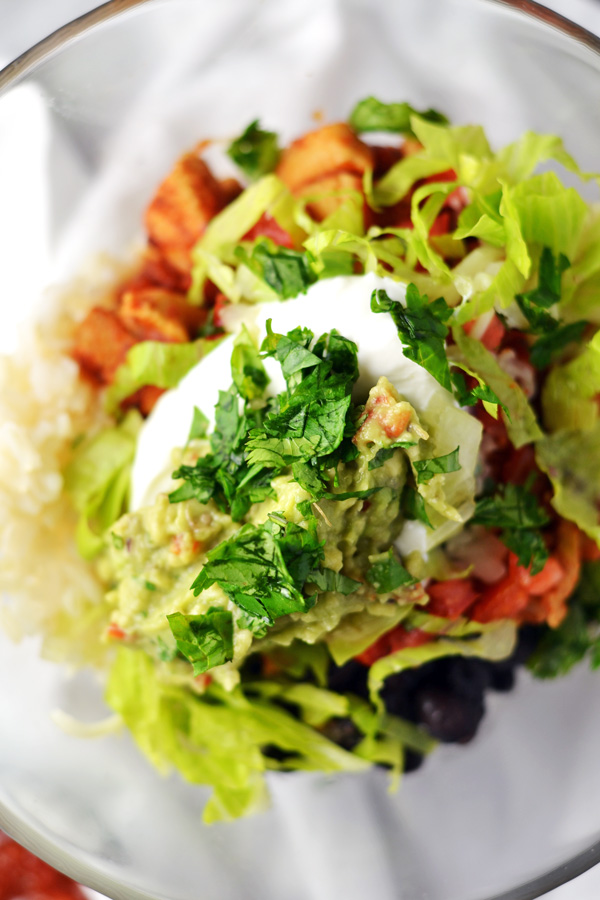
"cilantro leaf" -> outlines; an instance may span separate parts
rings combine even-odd
[[[546,246],[542,252],[539,265],[538,286],[530,291],[516,296],[517,304],[530,325],[528,333],[539,335],[531,350],[530,357],[531,362],[537,369],[545,369],[570,343],[579,341],[587,324],[584,320],[562,325],[558,319],[546,311],[559,303],[561,298],[561,283],[562,273],[571,266],[568,258],[562,253],[555,258],[551,250]]]
[[[406,484],[403,490],[401,498],[401,506],[403,515],[407,519],[420,521],[430,528],[433,528],[427,513],[424,499],[418,491],[410,485]]]
[[[530,358],[532,365],[539,369],[545,369],[571,342],[579,342],[587,325],[586,321],[580,320],[563,326],[559,326],[538,338],[531,349]]]
[[[277,164],[280,153],[277,134],[260,129],[259,120],[255,120],[249,124],[241,136],[232,142],[226,152],[232,160],[249,178],[253,180],[272,171]]]
[[[241,333],[235,341],[231,356],[231,370],[234,383],[240,395],[247,400],[254,400],[262,397],[268,384],[269,380],[257,348],[244,325]]]
[[[321,592],[338,592],[347,595],[353,593],[361,587],[361,583],[328,568],[312,571],[308,574],[307,581],[316,585]]]
[[[387,447],[379,450],[375,456],[368,462],[368,470],[373,470],[381,467],[389,459],[394,455],[395,448],[391,447]]]
[[[428,121],[440,124],[448,124],[448,119],[442,114],[432,109],[419,112],[407,102],[393,103],[386,104],[371,96],[357,103],[350,116],[349,123],[356,132],[378,131],[391,132],[414,136],[410,121],[410,117],[415,114]]]
[[[447,454],[441,456],[428,459],[413,461],[412,464],[416,472],[417,478],[416,477],[417,484],[428,483],[436,474],[448,474],[460,470],[459,455],[460,446],[454,450]]]
[[[475,513],[470,522],[488,527],[508,528],[517,530],[542,527],[549,522],[549,517],[538,503],[536,498],[527,485],[522,486],[509,483],[504,485],[498,485],[495,493],[487,495],[477,501]]]
[[[185,483],[169,494],[169,502],[174,503],[194,498],[201,503],[207,503],[214,494],[216,486],[215,478],[216,468],[216,462],[210,457],[200,457],[194,466],[181,466],[171,474],[173,479],[183,479]]]
[[[188,437],[188,443],[195,439],[205,438],[207,434],[209,423],[208,419],[198,407],[194,406],[194,409],[192,423]]]
[[[193,665],[194,675],[199,675],[214,667],[233,659],[233,622],[231,612],[217,607],[211,607],[206,614],[187,616],[177,612],[166,616],[178,649]]]
[[[489,403],[495,404],[501,407],[508,416],[506,408],[501,402],[492,388],[485,384],[477,384],[474,388],[470,389],[467,387],[465,375],[461,372],[455,370],[451,372],[451,378],[454,390],[454,395],[461,406],[468,406],[475,405],[478,400]]]
[[[285,529],[270,520],[260,525],[246,524],[234,535],[209,552],[207,561],[190,588],[196,596],[215,582],[250,620],[255,619],[259,625],[271,625],[276,618],[294,612],[304,612],[312,605],[309,599],[302,596],[303,573],[312,570],[323,552],[316,534],[296,526],[288,525]]]
[[[532,308],[540,307],[546,311],[560,301],[561,295],[561,281],[563,272],[571,265],[569,259],[562,253],[555,258],[550,248],[544,247],[540,258],[538,280],[538,286],[532,290],[516,296],[517,301],[524,314],[528,319],[528,313]]]
[[[517,555],[519,564],[527,568],[531,567],[531,573],[536,574],[542,570],[549,555],[548,551],[539,530],[549,522],[549,517],[539,504],[528,483],[522,486],[510,484],[498,485],[495,494],[485,496],[477,501],[475,513],[471,520],[472,524],[479,524],[489,528],[501,529],[499,537],[505,545]]]
[[[374,290],[371,299],[371,310],[376,313],[389,312],[396,325],[405,356],[425,368],[444,388],[451,391],[452,385],[445,344],[449,331],[446,323],[452,314],[452,310],[441,297],[430,303],[426,295],[421,295],[417,287],[411,283],[406,289],[406,307],[390,298],[384,289]]]
[[[397,558],[393,550],[391,548],[387,553],[382,555],[382,557],[372,564],[366,573],[366,579],[375,589],[377,593],[386,593],[391,592],[400,587],[414,585],[417,581],[402,565]]]
[[[235,256],[249,269],[262,280],[282,299],[288,299],[293,298],[306,291],[309,286],[316,281],[318,277],[311,266],[307,252],[290,249],[276,245],[270,240],[266,238],[259,238],[254,245],[250,253],[242,246],[235,247]]]
[[[569,600],[567,616],[559,626],[547,630],[527,664],[536,677],[551,678],[565,674],[577,663],[587,656],[591,667],[595,669],[600,666],[600,561],[584,562],[578,584]]]

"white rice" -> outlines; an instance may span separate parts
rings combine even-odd
[[[78,555],[74,538],[77,516],[63,492],[63,472],[75,440],[111,422],[102,411],[98,393],[80,378],[78,365],[69,357],[75,325],[92,306],[106,301],[108,284],[115,282],[115,268],[104,265],[66,291],[46,298],[41,320],[23,332],[19,351],[11,357],[0,357],[0,623],[15,641],[28,633],[51,631],[53,622],[62,612],[78,615],[90,603],[100,602],[102,590],[91,566]]]

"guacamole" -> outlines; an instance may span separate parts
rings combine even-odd
[[[232,659],[211,669],[211,677],[229,688],[239,680],[239,668],[248,654],[300,640],[312,644],[325,639],[334,655],[344,657],[344,646],[356,653],[399,622],[423,593],[407,572],[406,584],[378,593],[364,575],[390,549],[404,522],[401,503],[410,465],[404,448],[391,446],[398,441],[412,445],[417,436],[425,434],[411,405],[402,400],[386,378],[381,378],[369,395],[360,426],[353,438],[356,457],[326,472],[332,496],[313,500],[309,491],[296,480],[289,466],[270,480],[270,496],[252,505],[238,522],[212,498],[204,503],[194,497],[173,503],[167,493],[160,493],[153,504],[123,516],[113,527],[99,570],[109,587],[106,598],[113,612],[110,621],[141,649],[162,662],[170,663],[172,678],[195,677],[179,650],[167,617],[174,613],[198,618],[217,608],[232,614]],[[306,586],[315,603],[306,610],[279,616],[265,634],[253,627],[240,608],[216,582],[196,595],[191,587],[213,549],[234,536],[245,524],[260,525],[268,522],[270,515],[306,530],[313,521],[324,568],[353,582],[351,591],[319,590],[316,584]],[[211,453],[207,439],[194,439],[176,456],[181,466],[194,465]]]

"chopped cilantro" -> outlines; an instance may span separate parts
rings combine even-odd
[[[405,569],[397,558],[393,550],[391,548],[387,553],[382,555],[380,559],[373,563],[366,573],[367,581],[375,588],[376,592],[381,594],[392,592],[400,587],[404,587],[416,584],[417,580]]]
[[[243,264],[262,280],[282,299],[288,299],[293,298],[306,291],[309,286],[317,280],[317,276],[311,266],[308,255],[305,251],[298,251],[275,245],[272,241],[266,238],[258,238],[250,253],[242,246],[236,247],[235,254]]]
[[[301,594],[308,572],[316,568],[323,555],[323,549],[316,535],[316,529],[307,530],[289,523],[284,530],[275,522],[270,520],[260,525],[246,524],[234,535],[211,550],[206,563],[191,587],[196,596],[215,582],[250,620],[256,620],[257,625],[271,625],[276,618],[294,612],[303,612],[311,608],[312,602]]]
[[[501,529],[500,538],[517,556],[520,565],[531,568],[531,573],[535,574],[543,569],[549,554],[539,530],[549,522],[549,517],[539,504],[528,483],[522,486],[512,484],[498,485],[495,493],[483,497],[477,502],[474,516],[471,520],[472,524],[480,524],[486,527]]]
[[[262,397],[268,384],[269,380],[257,348],[244,325],[242,331],[236,340],[231,354],[231,370],[234,383],[241,397],[247,400],[254,400]]]
[[[307,577],[307,581],[316,585],[320,591],[334,591],[347,595],[355,592],[361,585],[361,583],[328,568],[321,568],[323,569],[311,571]]]
[[[486,384],[480,383],[470,390],[467,386],[465,375],[461,372],[456,370],[451,372],[451,378],[454,391],[454,395],[461,406],[468,406],[475,405],[478,400],[489,403],[501,406],[505,413],[508,415],[506,408],[500,401],[495,392]]]
[[[415,470],[417,477],[417,484],[421,484],[429,482],[435,475],[452,473],[460,470],[459,455],[460,447],[456,447],[453,451],[442,456],[428,459],[414,461],[412,464]]]
[[[233,621],[231,612],[217,607],[211,607],[206,614],[186,616],[179,612],[167,615],[170,629],[175,638],[178,650],[192,663],[194,675],[199,675],[214,667],[233,659]]]
[[[445,388],[451,392],[452,386],[448,360],[446,354],[445,343],[449,330],[446,324],[453,312],[442,297],[430,302],[426,295],[421,295],[417,287],[411,283],[406,290],[406,306],[399,302],[393,301],[383,289],[374,290],[371,299],[371,310],[376,313],[388,312],[396,325],[405,356],[423,367]]]
[[[530,351],[530,361],[537,369],[545,369],[571,342],[579,342],[587,325],[587,321],[578,321],[562,326],[557,326],[547,334],[538,337]]]
[[[405,485],[401,498],[401,505],[403,514],[406,519],[420,521],[430,528],[433,528],[427,513],[424,499],[418,491],[410,485]]]
[[[562,252],[555,260],[554,253],[546,246],[542,252],[539,263],[538,286],[534,289],[516,297],[519,306],[529,322],[529,316],[537,317],[539,308],[547,310],[560,301],[561,295],[561,281],[563,272],[570,267],[570,261]]]
[[[373,470],[383,466],[384,463],[394,455],[394,447],[387,447],[379,450],[375,456],[368,462],[368,469]]]
[[[531,348],[530,361],[537,369],[545,369],[570,343],[579,341],[587,324],[584,320],[561,325],[560,320],[547,311],[561,301],[561,280],[563,272],[570,267],[570,260],[562,253],[556,259],[550,248],[544,247],[540,258],[537,288],[516,296],[517,303],[529,324],[529,333],[539,336]]]
[[[207,434],[209,423],[208,419],[198,407],[194,406],[194,409],[192,423],[188,437],[188,442],[197,439],[205,438]]]
[[[409,118],[415,114],[426,120],[439,124],[448,124],[448,119],[442,114],[431,108],[420,113],[407,102],[385,103],[371,96],[357,103],[350,116],[349,123],[357,132],[380,131],[398,133],[414,136]]]
[[[277,164],[280,153],[277,134],[273,132],[265,131],[260,128],[259,121],[255,120],[249,124],[241,136],[232,142],[227,151],[228,155],[241,170],[252,180],[256,179],[272,171]]]

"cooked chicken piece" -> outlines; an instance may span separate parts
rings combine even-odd
[[[154,340],[170,342],[184,342],[191,339],[206,319],[206,310],[190,305],[184,295],[157,287],[147,287],[139,289],[127,291],[122,295],[119,316],[129,331],[139,340]]]
[[[345,123],[328,125],[307,134],[295,141],[283,152],[275,172],[294,193],[307,184],[337,171],[352,173],[359,176],[373,166],[373,154],[371,148],[360,140]]]
[[[115,312],[100,308],[93,308],[76,329],[72,354],[84,373],[102,384],[110,383],[118,366],[123,362],[128,351],[136,342],[136,338],[130,333]]]
[[[171,172],[159,187],[146,212],[145,223],[151,243],[159,247],[172,265],[179,271],[187,271],[189,267],[189,251],[201,235],[209,222],[224,204],[222,187],[212,174],[207,165],[196,155],[189,153],[180,158]]]

